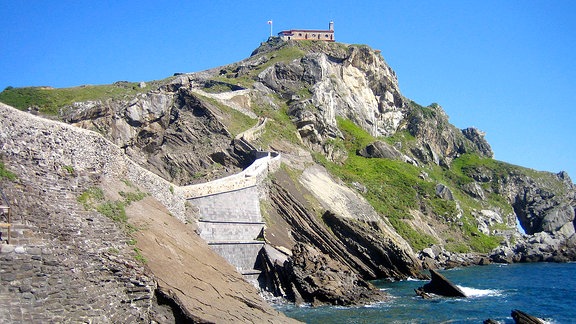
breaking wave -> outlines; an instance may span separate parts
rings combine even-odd
[[[498,296],[502,295],[502,291],[494,289],[479,289],[461,286],[457,286],[468,297],[473,297],[471,298],[478,297]]]

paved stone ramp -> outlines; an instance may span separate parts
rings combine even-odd
[[[29,178],[21,177],[19,185],[5,184],[4,188],[13,203],[11,244],[0,244],[0,323],[91,322],[140,322],[147,321],[155,286],[154,279],[146,275],[143,267],[132,261],[124,233],[112,222],[104,216],[96,212],[85,211],[77,201],[73,190],[76,185],[84,186],[90,184],[87,176],[85,183],[78,183],[73,175],[54,178],[48,174],[32,174]],[[21,165],[30,171],[30,162],[26,162]]]

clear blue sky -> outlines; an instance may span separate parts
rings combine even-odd
[[[269,34],[268,20],[274,20],[274,33],[290,28],[325,29],[331,19],[335,21],[335,37],[339,42],[363,44],[382,50],[382,54],[398,75],[401,90],[405,96],[423,105],[435,102],[443,106],[453,124],[460,128],[474,126],[486,132],[497,159],[535,169],[555,172],[566,170],[576,181],[576,53],[576,1],[507,1],[503,0],[459,1],[219,1],[11,1],[0,1],[0,91],[7,86],[41,86],[66,87],[87,84],[106,84],[121,80],[144,81],[166,78],[176,72],[193,72],[234,62],[247,57]]]

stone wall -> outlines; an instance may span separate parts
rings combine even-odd
[[[200,220],[205,221],[247,222],[261,222],[262,218],[260,212],[260,208],[257,187],[253,185],[245,188],[204,196],[189,199],[190,202],[199,208],[200,212]]]
[[[144,266],[134,261],[133,252],[122,229],[115,223],[98,212],[85,210],[77,200],[78,193],[99,183],[101,177],[117,173],[123,167],[115,160],[119,156],[115,146],[110,146],[96,134],[85,132],[83,137],[77,134],[84,131],[66,125],[37,118],[0,104],[0,148],[3,162],[17,177],[16,181],[0,180],[0,184],[11,203],[13,229],[11,244],[0,244],[0,322],[149,322],[154,302],[155,282]]]

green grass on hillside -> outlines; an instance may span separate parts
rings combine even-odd
[[[150,90],[150,86],[139,88],[137,83],[122,82],[117,84],[91,86],[91,85],[68,88],[35,87],[13,88],[9,87],[0,93],[0,101],[21,110],[25,110],[29,107],[34,106],[38,107],[40,112],[49,115],[58,115],[59,109],[75,102],[113,98],[120,98],[133,95]]]
[[[7,169],[6,168],[4,163],[0,161],[0,179],[6,179],[12,181],[16,180],[16,175]]]
[[[330,172],[348,183],[358,182],[364,185],[368,190],[365,196],[379,214],[388,218],[396,230],[416,249],[421,249],[435,243],[435,239],[425,234],[419,233],[402,220],[411,218],[409,211],[418,208],[420,197],[427,196],[433,197],[434,189],[434,184],[423,180],[419,178],[420,170],[416,167],[404,162],[387,159],[374,159],[366,158],[356,155],[357,150],[375,141],[376,139],[349,120],[339,119],[339,127],[345,136],[345,144],[349,152],[348,158],[342,165],[330,162],[318,155],[316,157]]]
[[[466,242],[450,242],[446,247],[456,251],[464,252],[473,251],[486,252],[497,246],[500,242],[500,238],[485,235],[479,232],[475,225],[475,221],[471,214],[472,208],[483,208],[480,204],[457,189],[459,184],[473,181],[463,170],[476,161],[472,156],[464,158],[456,164],[456,169],[452,171],[435,166],[428,167],[424,169],[405,162],[388,159],[366,158],[357,155],[356,151],[377,140],[350,120],[339,119],[338,124],[345,137],[345,145],[349,153],[348,159],[342,164],[333,163],[328,161],[319,154],[315,156],[331,173],[348,183],[357,182],[362,184],[368,189],[365,197],[380,215],[387,218],[399,234],[407,240],[415,250],[420,250],[432,244],[439,243],[432,237],[422,233],[410,226],[406,221],[412,218],[410,210],[420,210],[425,205],[427,210],[431,212],[457,232],[464,238]],[[464,215],[457,220],[458,210],[455,202],[442,199],[436,196],[435,191],[437,183],[443,183],[451,188],[459,201]],[[429,175],[428,179],[423,179],[420,174],[424,171]],[[403,135],[403,140],[413,140],[410,136]]]
[[[267,68],[279,62],[288,63],[305,55],[305,52],[294,46],[285,46],[273,52],[261,54],[267,56],[267,61],[251,70],[246,74],[240,76],[236,76],[236,72],[232,70],[229,70],[219,76],[214,78],[215,81],[225,83],[229,83],[246,88],[252,88],[257,76]],[[219,92],[230,91],[225,88],[218,89],[212,91],[214,92]]]

